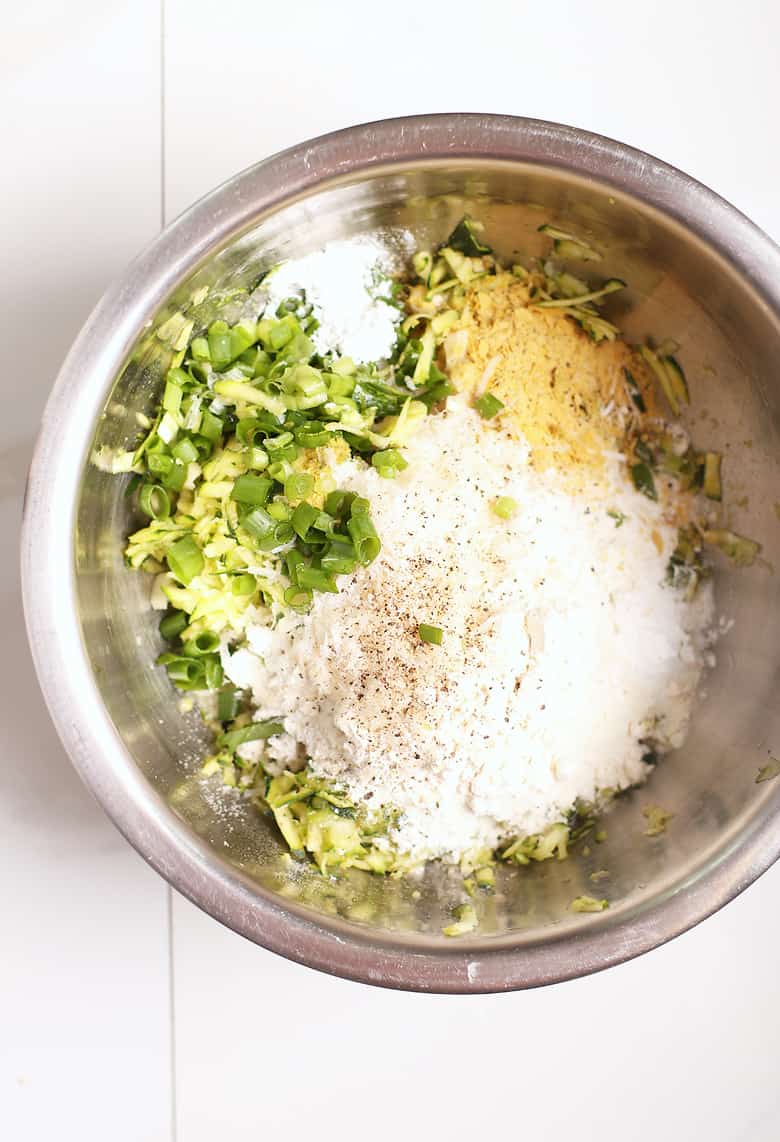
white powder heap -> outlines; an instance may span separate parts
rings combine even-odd
[[[283,717],[288,736],[276,740],[279,760],[302,742],[315,772],[373,806],[390,804],[402,812],[394,838],[401,848],[416,855],[453,856],[473,846],[493,846],[506,835],[536,833],[568,811],[577,798],[591,800],[599,789],[631,785],[645,777],[643,737],[670,748],[682,744],[701,672],[712,614],[712,596],[705,585],[691,604],[664,584],[665,566],[676,541],[676,529],[663,523],[660,507],[632,490],[618,461],[612,461],[611,486],[586,500],[562,490],[554,473],[539,474],[529,467],[522,446],[483,421],[461,399],[451,399],[447,411],[429,420],[406,450],[409,467],[394,482],[351,460],[335,469],[337,485],[366,495],[384,548],[374,564],[340,581],[339,595],[317,595],[309,615],[285,615],[275,627],[250,627],[247,647],[225,657],[226,672],[237,685],[252,687],[258,718]],[[489,505],[500,494],[514,497],[520,509],[509,522],[499,519]],[[437,625],[445,632],[440,647],[420,642],[418,623]],[[608,509],[624,512],[626,521],[618,528]]]
[[[351,357],[358,363],[376,362],[388,358],[396,340],[396,327],[401,318],[401,312],[390,303],[392,282],[389,276],[395,267],[396,260],[386,245],[373,238],[361,237],[354,239],[330,243],[320,250],[283,264],[271,273],[264,285],[268,291],[267,314],[272,316],[282,301],[303,291],[320,324],[312,338],[320,355],[332,351]]]

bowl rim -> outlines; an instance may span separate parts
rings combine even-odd
[[[206,257],[250,228],[258,217],[346,177],[368,176],[382,168],[486,161],[530,164],[588,176],[677,221],[725,258],[754,288],[758,303],[780,321],[780,250],[757,226],[717,194],[681,171],[637,149],[580,129],[539,120],[481,113],[453,113],[389,119],[355,126],[300,143],[242,171],[196,202],[161,232],[104,294],[67,355],[46,405],[27,483],[21,544],[23,597],[28,636],[41,688],[56,729],[79,775],[126,839],[177,890],[228,927],[272,951],[325,972],[366,983],[409,990],[455,993],[496,992],[549,984],[604,969],[652,949],[695,925],[742,891],[780,856],[780,789],[771,791],[701,873],[631,913],[600,918],[599,924],[525,940],[517,947],[465,940],[413,948],[400,934],[371,935],[346,921],[319,916],[264,889],[222,860],[178,817],[142,775],[104,708],[86,653],[77,611],[73,536],[82,468],[72,460],[85,455],[108,392],[139,332],[167,297]]]

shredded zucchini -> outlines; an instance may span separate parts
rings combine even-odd
[[[582,895],[574,899],[569,906],[571,910],[578,913],[583,913],[600,912],[610,907],[607,899],[599,899],[586,895]]]
[[[688,405],[690,401],[688,385],[682,368],[674,356],[664,356],[645,345],[640,348],[640,354],[653,371],[658,379],[672,411],[675,416],[679,416],[683,405]]]
[[[475,910],[471,904],[464,904],[457,907],[454,911],[455,921],[442,929],[443,934],[448,937],[457,937],[468,934],[476,929],[478,925],[478,920]]]
[[[704,543],[715,547],[728,557],[736,565],[742,567],[752,566],[761,549],[760,544],[726,529],[705,529],[701,532]]]
[[[643,808],[642,813],[647,822],[647,826],[644,831],[644,835],[650,837],[655,837],[664,834],[668,823],[674,816],[674,814],[665,810],[661,807],[656,805],[651,805]]]
[[[585,240],[549,224],[538,227],[538,231],[553,239],[553,251],[556,256],[562,258],[571,258],[576,260],[597,262],[602,260],[602,255],[589,243]]]

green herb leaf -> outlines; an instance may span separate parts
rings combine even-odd
[[[418,633],[421,641],[433,645],[441,645],[443,638],[443,630],[439,627],[426,624],[418,624]]]
[[[486,392],[474,400],[473,405],[475,409],[483,419],[488,420],[492,419],[505,407],[503,402],[489,392]]]

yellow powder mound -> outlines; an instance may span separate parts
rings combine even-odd
[[[639,424],[639,413],[629,391],[624,371],[628,367],[641,392],[648,417],[658,414],[654,384],[641,359],[622,341],[595,343],[573,320],[554,310],[534,308],[529,302],[528,286],[507,272],[480,282],[467,291],[460,317],[445,341],[446,367],[458,390],[478,394],[488,388],[504,403],[503,428],[520,431],[532,447],[531,463],[540,470],[555,466],[579,484],[591,482],[603,471],[603,451],[618,451],[624,446],[628,426]]]

